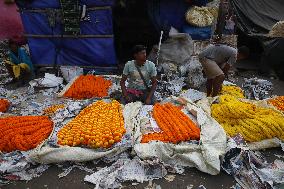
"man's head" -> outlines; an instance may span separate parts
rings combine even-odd
[[[238,50],[237,59],[240,60],[248,58],[250,54],[250,52],[249,48],[245,46],[242,46],[238,48]]]
[[[18,42],[17,41],[13,39],[9,39],[8,44],[11,51],[17,53],[19,46]]]
[[[137,64],[142,65],[146,62],[146,57],[147,59],[146,52],[146,47],[142,45],[138,45],[134,46],[133,50],[133,54],[135,61],[136,59]]]

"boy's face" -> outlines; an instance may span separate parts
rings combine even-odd
[[[135,54],[134,55],[135,60],[139,63],[144,64],[146,60],[147,56],[146,58],[146,50],[143,50]]]

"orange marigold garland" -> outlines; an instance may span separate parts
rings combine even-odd
[[[48,116],[51,115],[55,114],[56,111],[60,109],[62,109],[66,106],[63,104],[55,104],[57,105],[53,105],[48,107],[43,110],[43,114]]]
[[[79,115],[61,129],[57,134],[58,138],[58,144],[62,145],[77,146],[83,145],[88,146],[92,148],[101,148],[99,147],[107,148],[111,147],[115,143],[121,141],[122,137],[126,131],[124,127],[124,123],[122,111],[122,108],[119,102],[114,100],[110,103],[107,103],[101,100],[94,103],[81,111]]]
[[[49,136],[53,128],[53,122],[49,120],[47,116],[11,116],[13,117],[0,118],[0,151],[7,152],[15,151],[16,150],[27,151],[36,147],[45,139]]]
[[[6,112],[8,109],[10,105],[10,102],[6,99],[0,99],[0,112]]]
[[[96,97],[104,97],[108,95],[108,90],[112,83],[111,81],[107,80],[100,76],[89,75],[83,76],[85,75],[80,75],[71,86],[64,94],[63,96],[66,97],[77,99],[84,99]]]
[[[153,112],[153,116],[156,121],[162,132],[158,133],[152,133],[144,135],[143,135],[141,143],[147,143],[153,140],[158,140],[164,142],[168,142],[177,143],[182,141],[193,140],[199,140],[200,138],[200,130],[194,122],[187,116],[182,112],[180,108],[169,103],[163,105],[159,104],[155,104]]]
[[[279,110],[284,112],[284,96],[280,96],[278,97],[277,97],[268,101],[268,103],[272,105],[278,109]]]

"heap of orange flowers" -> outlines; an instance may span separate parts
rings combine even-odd
[[[87,107],[81,111],[79,115],[66,125],[59,131],[57,135],[58,139],[58,144],[63,145],[74,146],[78,146],[83,145],[88,146],[92,148],[107,148],[111,147],[114,143],[119,142],[126,131],[124,127],[124,123],[122,111],[122,108],[119,102],[114,100],[110,103],[107,103],[101,100],[100,100]]]
[[[9,152],[17,150],[23,151],[27,151],[36,147],[44,140],[49,136],[53,128],[53,122],[49,120],[47,116],[12,116],[14,117],[0,118],[0,151],[5,152]]]
[[[77,99],[86,99],[96,97],[104,97],[108,95],[108,90],[112,83],[111,81],[107,80],[100,76],[89,75],[83,76],[85,75],[80,75],[71,86],[65,93],[63,96],[66,97]]]
[[[268,101],[269,104],[271,104],[279,110],[284,112],[284,96],[281,96],[277,97]]]
[[[163,105],[159,104],[155,104],[153,112],[153,116],[156,121],[162,132],[158,133],[150,133],[142,136],[142,143],[147,143],[150,141],[154,140],[158,140],[164,142],[178,143],[178,142],[190,140],[199,140],[200,138],[200,130],[194,122],[187,116],[182,112],[180,108],[169,103]]]
[[[57,105],[53,105],[48,107],[43,110],[43,114],[46,115],[50,115],[54,114],[57,110],[62,109],[66,106],[62,104],[55,104]]]
[[[8,109],[10,105],[10,102],[6,99],[0,99],[0,112],[6,112]]]

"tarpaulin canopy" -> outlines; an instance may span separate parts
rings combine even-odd
[[[1,12],[0,21],[0,40],[1,40],[9,38],[20,35],[23,33],[23,28],[20,16],[18,12],[17,13],[17,8],[15,4],[5,4],[4,1],[1,1],[0,4],[0,14]]]
[[[230,0],[233,9],[235,14],[236,14],[238,23],[238,27],[244,32],[250,35],[262,35],[266,34],[270,31],[274,24],[275,24],[279,21],[284,20],[284,5],[283,0],[268,0],[270,1],[264,0]]]
[[[63,18],[60,2],[59,0],[40,0],[26,1],[18,0],[17,3],[20,9],[22,19],[26,35],[27,36],[31,53],[31,57],[34,64],[39,65],[67,65],[90,66],[100,66],[107,67],[116,65],[116,58],[114,46],[112,17],[112,8],[113,0],[80,0],[79,2],[81,6],[86,5],[86,19],[80,21],[80,31],[79,35],[67,35],[64,33]]]

